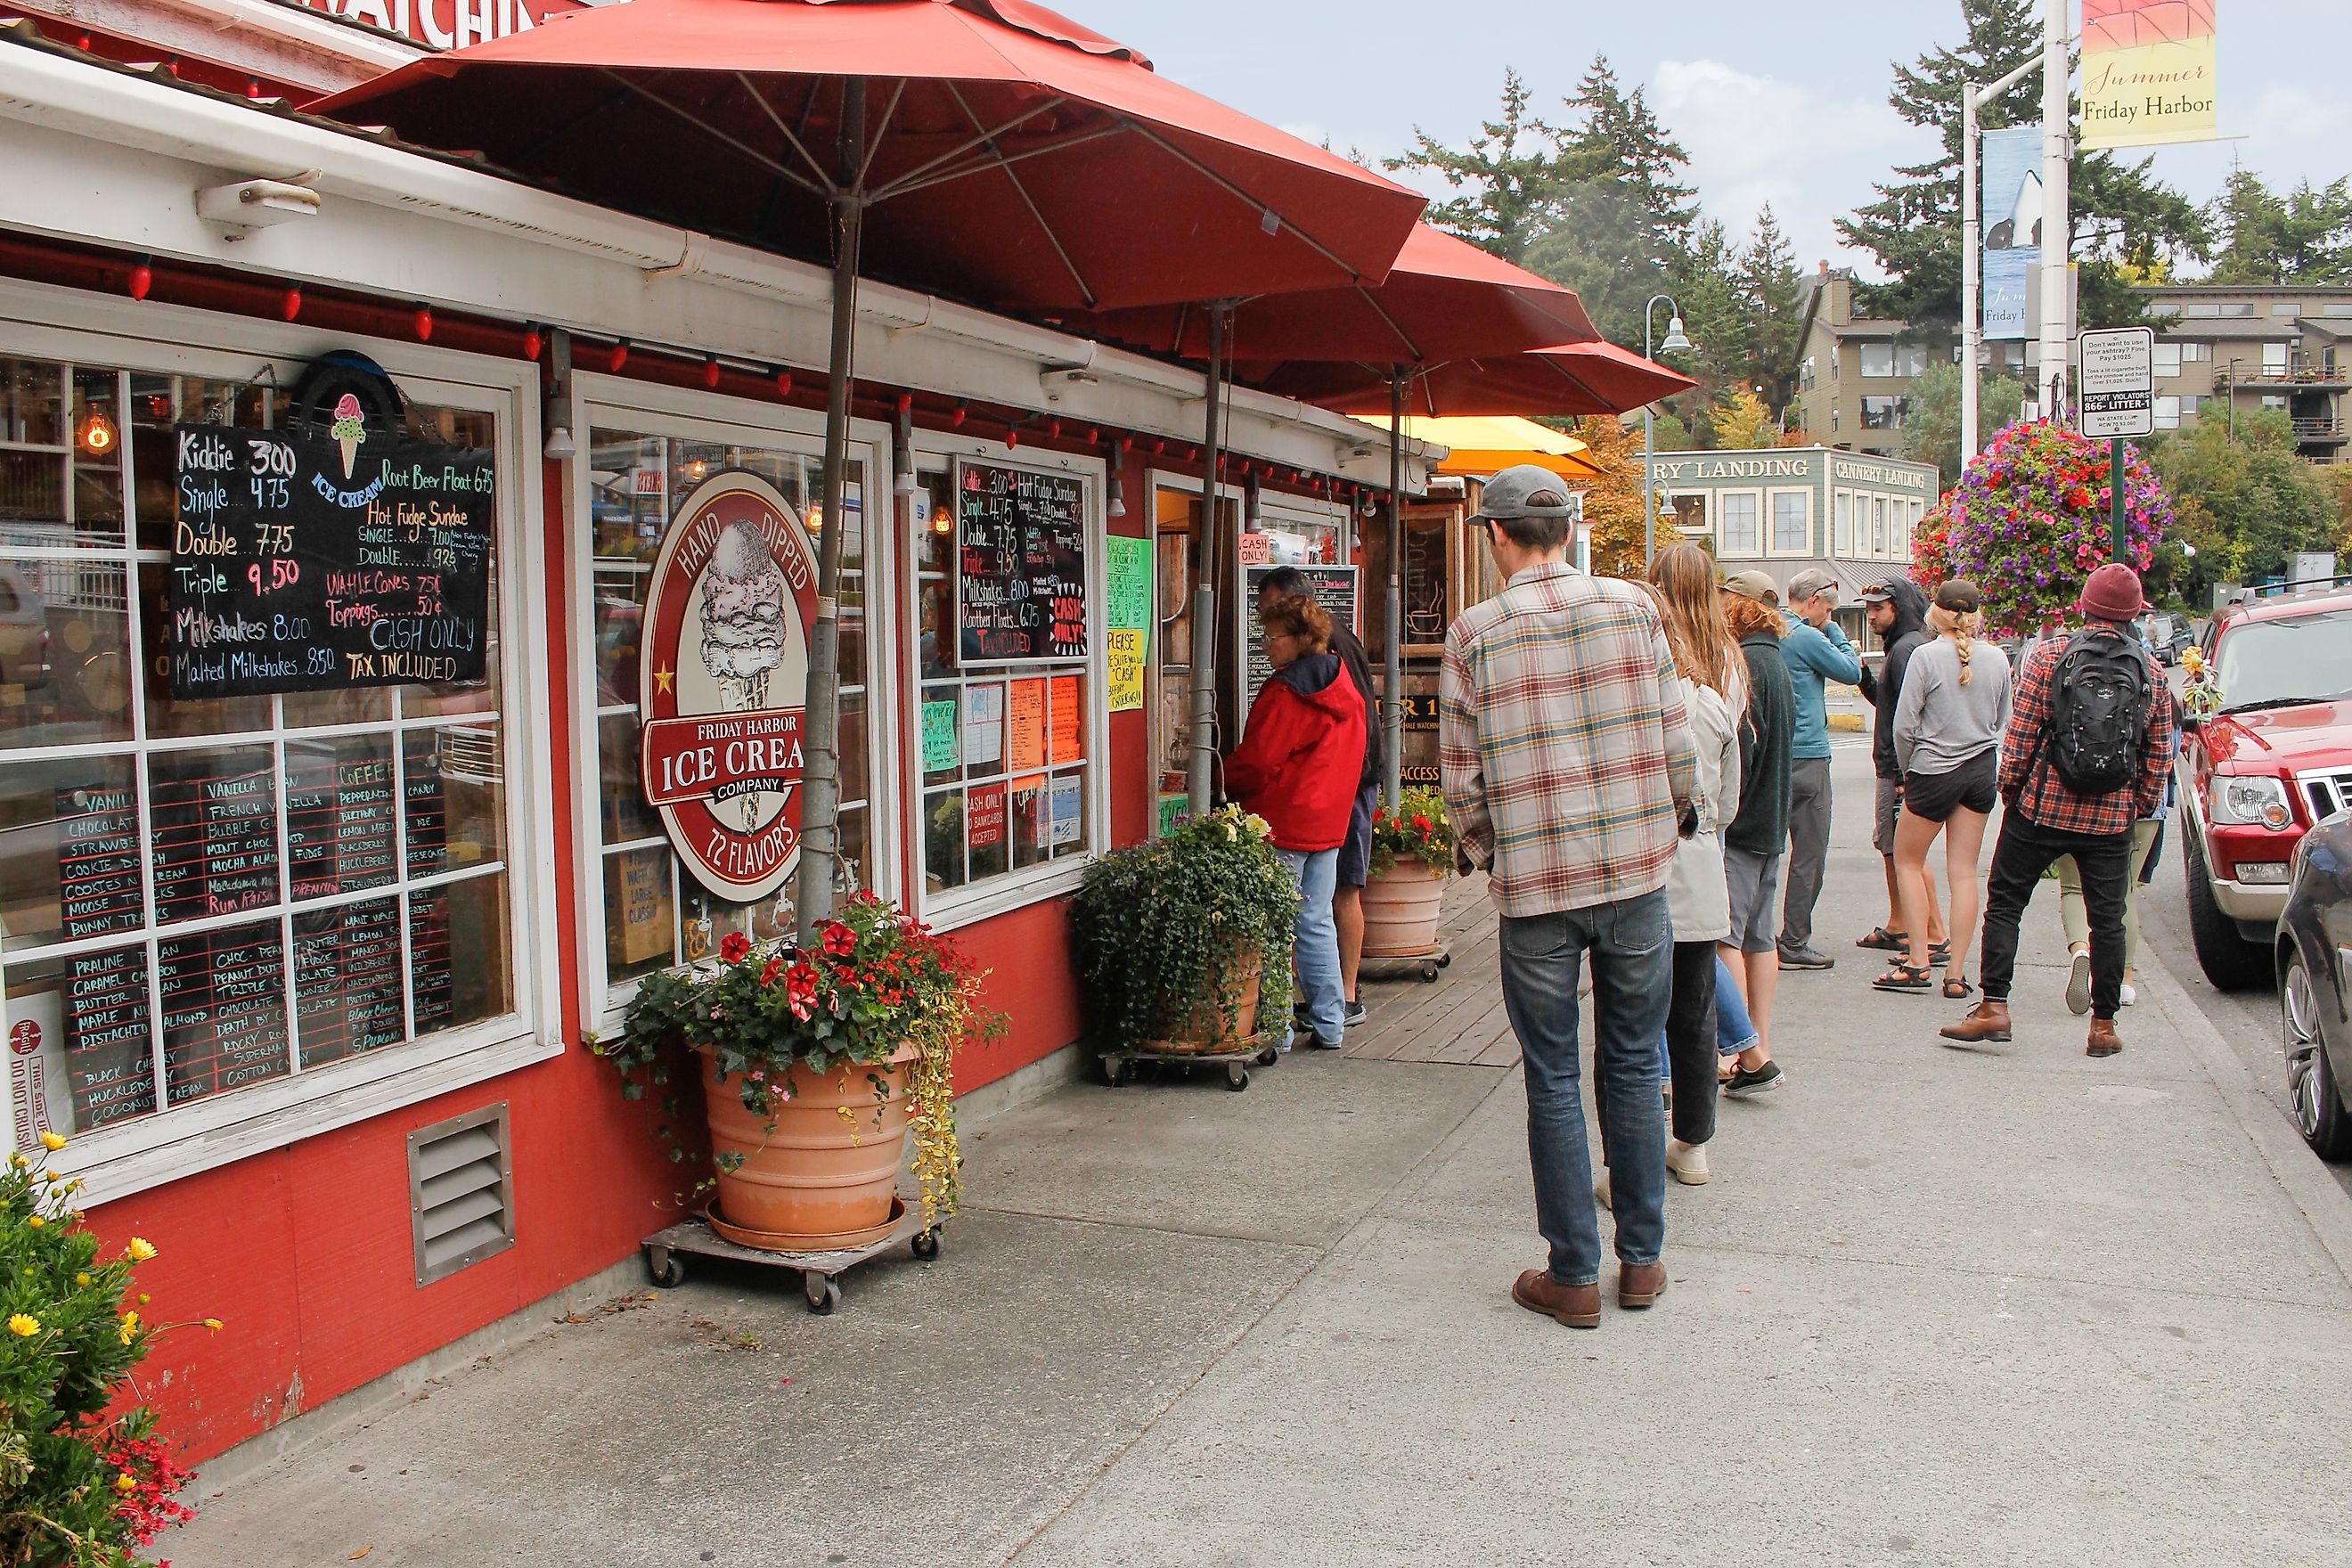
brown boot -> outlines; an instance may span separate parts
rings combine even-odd
[[[1622,1266],[1619,1276],[1619,1300],[1622,1310],[1642,1310],[1652,1306],[1665,1290],[1667,1284],[1666,1268],[1662,1261],[1648,1264]]]
[[[2119,1053],[2122,1046],[2113,1020],[2106,1018],[2094,1018],[2089,1028],[2086,1055],[2095,1058],[2105,1058]]]
[[[1938,1033],[1944,1038],[1965,1042],[2008,1042],[2011,1039],[2010,1013],[2006,1000],[1988,997],[1972,1008],[1958,1024],[1943,1027]]]
[[[1600,1289],[1597,1283],[1573,1287],[1558,1282],[1544,1269],[1529,1269],[1520,1274],[1512,1289],[1513,1300],[1528,1310],[1548,1315],[1565,1326],[1582,1329],[1597,1328],[1600,1315]]]

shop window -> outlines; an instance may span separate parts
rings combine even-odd
[[[1708,491],[1691,491],[1660,496],[1659,500],[1663,518],[1682,532],[1695,537],[1706,534],[1709,530],[1708,507]]]
[[[814,540],[827,526],[845,526],[840,604],[840,824],[845,889],[863,886],[869,869],[871,745],[867,718],[867,654],[863,465],[852,459],[843,508],[824,505],[821,455],[814,448],[784,449],[773,438],[693,433],[656,434],[625,428],[616,416],[614,427],[597,427],[587,450],[588,520],[593,544],[592,601],[598,758],[598,827],[604,912],[606,980],[613,985],[711,952],[732,931],[768,940],[792,930],[791,879],[772,894],[745,903],[720,898],[679,863],[642,784],[641,663],[646,591],[664,535],[705,481],[731,471],[754,475],[779,495]],[[743,700],[778,709],[801,705],[803,693],[745,689]]]
[[[908,738],[922,783],[920,833],[925,889],[932,899],[1083,858],[1095,852],[1092,805],[1098,760],[1092,755],[1090,705],[1100,700],[1087,612],[1097,532],[1097,486],[1079,475],[992,458],[952,459],[924,455],[918,460],[918,494],[933,518],[916,545],[917,583],[923,607],[918,649],[921,700]],[[1012,576],[1024,591],[1011,602],[1056,600],[1055,624],[1016,633],[994,593]],[[978,531],[959,498],[1001,490],[990,532]],[[1060,595],[1039,576],[1048,555]],[[1026,564],[1009,564],[1008,550],[1025,557]]]
[[[1842,558],[1852,555],[1853,548],[1853,492],[1841,489],[1835,492],[1833,498],[1832,555]]]
[[[492,527],[484,679],[187,700],[172,695],[168,590],[178,485],[175,423],[276,428],[287,414],[283,395],[248,383],[0,358],[0,973],[17,1064],[16,1108],[79,1133],[154,1117],[161,1127],[184,1108],[517,1014],[516,938],[508,882],[512,840],[498,608],[503,563]],[[404,435],[446,447],[497,453],[500,433],[494,414],[411,403]]]
[[[1772,493],[1772,551],[1777,553],[1810,553],[1811,549],[1810,492],[1802,490],[1779,490]]]
[[[1757,554],[1760,552],[1759,496],[1754,491],[1729,491],[1718,496],[1719,542],[1722,552],[1727,556]]]

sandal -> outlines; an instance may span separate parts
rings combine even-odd
[[[1887,972],[1874,978],[1872,983],[1874,988],[1888,991],[1924,993],[1933,988],[1930,968],[1927,966],[1915,966],[1899,961]]]
[[[1908,950],[1908,933],[1888,931],[1885,926],[1877,926],[1865,937],[1857,941],[1855,945],[1861,949],[1886,951],[1901,952]]]
[[[1951,955],[1951,946],[1948,941],[1932,944],[1929,951],[1931,965],[1941,965],[1948,963]]]
[[[1975,994],[1975,987],[1962,977],[1947,974],[1942,983],[1942,994],[1944,998],[1951,1000],[1964,999]]]

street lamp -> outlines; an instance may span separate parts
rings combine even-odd
[[[1655,352],[1690,353],[1695,346],[1686,336],[1678,306],[1669,295],[1657,294],[1646,301],[1644,314],[1644,358],[1654,358]],[[1644,552],[1645,574],[1654,563],[1654,404],[1644,404]],[[1670,320],[1667,332],[1664,340],[1652,348],[1653,311],[1661,300],[1670,305]]]

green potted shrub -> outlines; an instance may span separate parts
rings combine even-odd
[[[718,957],[647,976],[630,1003],[621,1034],[593,1046],[618,1067],[630,1099],[669,1084],[678,1051],[694,1052],[709,1118],[717,1196],[710,1220],[727,1238],[768,1250],[829,1250],[881,1239],[897,1224],[896,1188],[911,1137],[926,1227],[956,1207],[960,1160],[952,1107],[952,1058],[966,1040],[1000,1031],[1003,1019],[980,1002],[984,977],[951,942],[883,900],[864,893],[847,900],[807,950],[786,942],[757,943],[738,931],[723,939]],[[686,1157],[673,1134],[672,1158]]]
[[[1299,898],[1259,818],[1229,805],[1161,837],[1104,855],[1089,868],[1076,900],[1074,921],[1081,975],[1088,990],[1097,1039],[1107,1047],[1206,1055],[1238,1054],[1253,1048],[1259,1016],[1286,1017],[1291,1003],[1291,951]]]
[[[1373,816],[1370,878],[1363,890],[1364,956],[1375,958],[1416,957],[1434,952],[1438,946],[1444,889],[1454,862],[1456,839],[1441,790],[1423,786],[1403,790],[1397,812],[1378,808]]]

